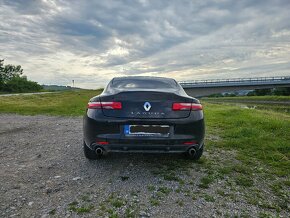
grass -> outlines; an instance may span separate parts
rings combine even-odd
[[[210,176],[205,176],[207,177],[202,177],[200,181],[199,187],[202,188],[206,189],[210,187],[208,186],[214,181],[214,177]]]
[[[116,196],[116,194],[115,193],[111,193],[111,194],[107,200],[107,202],[111,204],[111,206],[115,208],[119,208],[125,205],[126,205],[126,201],[122,198],[120,196]]]
[[[290,173],[290,133],[290,116],[286,114],[277,112],[242,109],[235,106],[213,104],[211,103],[205,103],[204,105],[206,118],[207,130],[207,134],[217,135],[221,136],[221,140],[212,143],[208,143],[208,147],[214,146],[214,149],[227,149],[237,151],[237,159],[242,162],[242,166],[234,168],[234,170],[244,174],[249,173],[257,166],[257,162],[261,162],[267,165],[267,168],[270,168],[271,173],[281,176],[288,176]]]
[[[167,181],[171,181],[178,182],[180,186],[182,186],[186,183],[185,182],[179,175],[184,173],[187,174],[189,173],[190,164],[191,166],[192,162],[191,160],[181,159],[183,160],[173,160],[169,162],[155,165],[158,168],[156,168],[151,171],[153,175],[158,175],[162,177],[163,177],[163,179]]]
[[[137,217],[135,210],[131,208],[126,208],[125,213],[125,217],[128,218],[132,218]]]
[[[175,172],[170,172],[168,173],[163,175],[164,179],[164,180],[171,181],[179,181],[179,177],[177,176],[176,176]]]
[[[86,213],[87,213],[91,212],[94,207],[93,205],[85,205],[79,206],[79,203],[76,201],[74,201],[69,204],[68,205],[69,207],[67,208],[71,211],[73,211],[79,214]]]
[[[205,201],[210,202],[215,202],[215,200],[213,196],[206,194],[204,196]]]
[[[158,192],[163,193],[161,194],[168,195],[171,191],[171,189],[166,187],[159,187],[158,190]]]
[[[152,206],[159,206],[160,204],[160,203],[159,199],[151,197],[150,200],[151,207]]]
[[[202,102],[207,102],[223,104],[228,104],[238,106],[242,108],[246,108],[251,109],[268,111],[269,110],[275,111],[283,113],[290,115],[290,105],[286,103],[286,104],[283,102],[290,102],[290,96],[238,96],[236,97],[224,97],[212,98],[206,97],[208,98],[202,98]],[[271,103],[271,101],[273,101],[276,103]]]
[[[217,194],[224,197],[225,195],[226,197],[226,192],[225,194],[224,190],[220,189],[219,188],[216,192]]]
[[[247,176],[242,176],[244,175],[236,177],[236,184],[241,186],[248,187],[254,186],[253,185],[253,180]]]
[[[104,201],[99,203],[99,210],[97,218],[98,217],[112,217],[112,218],[116,217],[120,217],[118,212],[122,211],[125,213],[125,217],[135,217],[138,212],[138,208],[137,207],[136,202],[133,202],[129,203],[127,199],[122,197],[120,193],[112,192],[111,193]],[[130,194],[132,196],[136,196],[137,193],[132,191]]]
[[[147,188],[149,191],[154,191],[155,190],[155,186],[151,185],[148,185]]]
[[[114,199],[111,201],[111,205],[114,207],[119,208],[123,206],[124,204],[125,206],[125,201],[124,203],[123,199],[117,198],[118,199]]]
[[[48,94],[39,95],[15,96],[4,97],[0,97],[0,113],[14,113],[26,115],[34,115],[41,114],[50,115],[73,116],[79,116],[84,114],[89,99],[96,95],[100,94],[101,90],[78,90],[74,91],[66,91]]]

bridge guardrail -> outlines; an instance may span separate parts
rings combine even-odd
[[[267,82],[271,82],[271,81],[275,82],[282,81],[288,81],[288,79],[290,83],[290,76],[282,76],[278,77],[262,77],[246,78],[242,78],[224,79],[220,79],[202,80],[184,81],[180,81],[179,84],[184,87],[185,86],[198,85],[205,84],[209,85],[211,84],[215,84],[228,83],[226,84],[233,83],[244,83],[251,82],[255,83],[260,82],[262,83]]]

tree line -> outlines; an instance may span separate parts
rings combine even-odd
[[[290,87],[282,87],[280,88],[264,89],[257,89],[253,91],[248,93],[247,95],[250,96],[261,96],[270,95],[285,96],[289,96],[290,94]]]
[[[8,93],[15,92],[30,92],[39,91],[44,88],[36,82],[28,80],[26,76],[24,75],[23,74],[23,70],[21,66],[20,65],[16,66],[10,64],[4,65],[4,60],[0,60],[0,92],[10,92]]]
[[[278,96],[290,96],[290,87],[281,87],[281,88],[263,89],[257,89],[250,91],[246,94],[244,95],[249,96],[267,96],[271,95]],[[222,93],[213,94],[208,96],[209,97],[232,97],[241,96],[239,92],[237,90],[236,92]]]

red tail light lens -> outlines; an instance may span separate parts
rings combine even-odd
[[[191,103],[173,103],[172,109],[175,111],[184,110],[190,110],[191,108]]]
[[[99,102],[89,102],[87,108],[92,109],[101,109],[101,103]]]
[[[91,109],[110,109],[117,110],[122,109],[122,105],[121,102],[89,102],[88,104],[88,108]]]
[[[110,143],[106,141],[105,141],[97,141],[96,143],[100,145],[106,145]]]
[[[197,144],[197,141],[187,141],[189,142],[185,142],[182,144],[186,145],[190,145]]]
[[[195,111],[200,110],[202,110],[202,106],[201,104],[191,103],[173,103],[172,108],[172,110],[177,111],[193,110]]]
[[[197,111],[198,110],[202,110],[203,108],[204,107],[200,104],[196,104],[192,103],[191,108],[191,110]]]
[[[101,102],[102,108],[105,109],[122,109],[122,105],[121,102]]]

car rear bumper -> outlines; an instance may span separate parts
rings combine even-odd
[[[106,152],[110,152],[131,153],[183,153],[187,152],[190,148],[193,148],[197,150],[201,148],[203,146],[198,144],[187,145],[179,144],[181,145],[175,144],[177,145],[170,145],[152,144],[148,145],[128,144],[116,144],[100,145],[96,143],[95,143],[90,146],[92,150],[96,150],[96,148],[101,147]]]
[[[84,139],[85,143],[91,150],[95,150],[97,147],[101,147],[108,152],[120,152],[165,153],[182,153],[193,147],[197,150],[204,144],[204,134],[205,130],[203,117],[198,117],[194,114],[185,119],[166,119],[162,120],[146,119],[147,120],[127,119],[129,120],[104,117],[101,113],[97,116],[91,117],[87,115],[84,116]],[[149,125],[169,125],[171,129],[169,137],[139,136],[126,136],[124,133],[124,125],[128,124]]]

